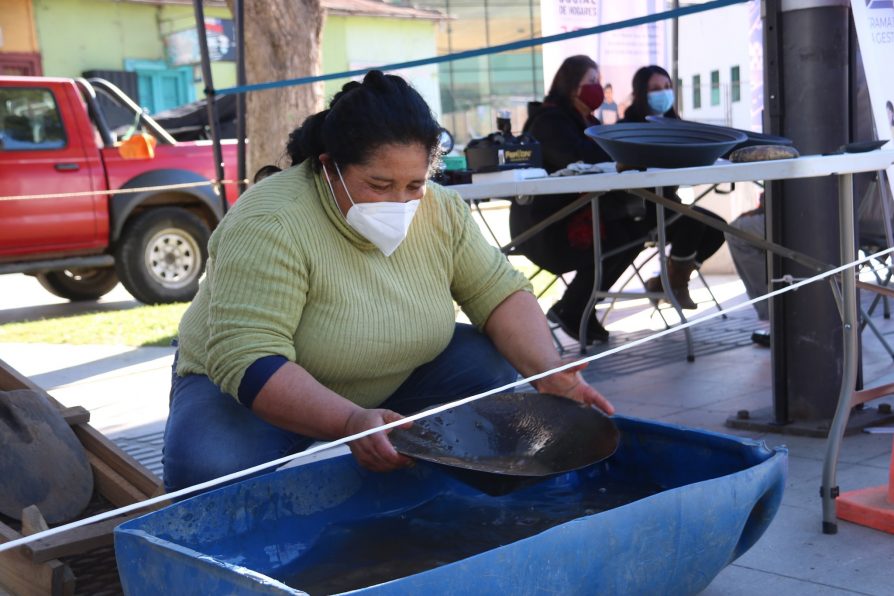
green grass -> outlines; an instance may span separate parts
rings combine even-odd
[[[177,333],[177,328],[188,302],[168,305],[143,306],[122,310],[98,312],[48,319],[0,325],[0,343],[39,343],[81,345],[122,345],[138,347],[147,346],[168,346]],[[531,281],[538,295],[554,278],[550,273],[542,272]],[[564,286],[557,282],[541,298],[541,304],[551,303],[561,295]],[[513,264],[529,278],[538,268],[525,260],[519,259]]]
[[[100,312],[26,322],[8,324],[0,326],[0,343],[38,343],[88,345],[167,346],[176,335],[179,322],[188,304],[180,303],[158,306],[143,306],[124,310]]]

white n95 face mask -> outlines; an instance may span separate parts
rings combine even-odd
[[[355,203],[352,198],[345,184],[339,168],[336,163],[336,169],[343,187],[352,205],[348,211],[346,218],[347,223],[354,229],[377,247],[386,257],[393,253],[407,236],[408,231],[420,202],[419,199],[403,202],[385,202]],[[334,199],[335,197],[334,189],[325,166],[323,170]]]

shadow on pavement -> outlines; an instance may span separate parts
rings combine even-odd
[[[88,378],[119,371],[121,377],[126,377],[134,372],[120,370],[130,367],[173,355],[174,347],[146,347],[100,357],[86,362],[80,363],[31,376],[31,380],[43,387],[58,387],[75,383]],[[170,365],[167,361],[162,368],[169,369]]]
[[[93,313],[119,311],[145,306],[141,303],[133,299],[113,302],[97,302],[93,301],[77,302],[21,307],[0,310],[0,325],[11,323],[35,321],[45,319],[60,318]]]

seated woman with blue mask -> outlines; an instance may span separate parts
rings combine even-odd
[[[668,262],[668,274],[672,292],[683,309],[696,309],[697,305],[689,294],[688,285],[691,274],[722,246],[724,239],[723,233],[691,218],[681,216],[667,226],[667,237],[671,246]],[[670,77],[666,70],[656,65],[639,68],[632,79],[632,104],[625,110],[622,122],[647,122],[646,117],[652,115],[680,119],[674,107],[675,97]],[[657,213],[654,203],[648,203],[645,221],[649,229],[657,226]],[[646,281],[646,289],[651,292],[659,292],[663,289],[660,277],[655,276]],[[697,211],[714,218],[721,219],[718,215],[700,207],[692,207]],[[678,201],[675,188],[664,188],[667,197]]]

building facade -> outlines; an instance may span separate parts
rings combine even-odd
[[[380,0],[322,0],[327,12],[322,38],[322,73],[342,72],[431,57],[438,53],[438,31],[447,16],[438,10],[386,3]],[[392,72],[406,78],[427,101],[439,119],[442,113],[442,95],[439,85],[439,71],[437,66],[431,65]],[[325,94],[327,98],[335,94],[348,79],[337,79],[325,82]]]
[[[745,129],[752,128],[752,89],[754,84],[762,90],[762,79],[754,81],[754,72],[761,78],[760,47],[753,47],[755,27],[759,46],[761,19],[754,20],[754,8],[759,9],[759,1],[746,2],[690,16],[679,20],[679,61],[677,86],[680,95],[682,112],[686,119]],[[757,69],[753,68],[754,60],[758,61]],[[756,123],[760,122],[761,115],[757,114]]]
[[[126,88],[152,114],[202,97],[202,84],[192,2],[188,0],[127,1],[93,0],[0,0],[0,66],[5,74],[38,74],[80,77],[83,73],[105,75]],[[541,0],[419,0],[414,7],[404,0],[322,0],[327,12],[322,41],[322,72],[337,72],[471,50],[541,36]],[[519,131],[525,119],[527,102],[542,98],[545,88],[542,47],[538,46],[400,71],[417,87],[460,144],[495,131],[497,110],[510,110],[514,130]],[[755,1],[680,19],[678,92],[685,118],[746,128],[754,121],[750,102],[752,70],[748,44],[754,40],[748,26]],[[215,87],[235,86],[235,72],[232,17],[224,0],[206,0],[205,7]],[[325,83],[326,97],[333,95],[345,81],[337,80]]]
[[[33,8],[31,0],[0,0],[0,75],[25,76],[36,76],[42,74],[38,39],[34,24]]]
[[[97,75],[111,80],[153,114],[203,97],[203,84],[193,5],[190,0],[0,0],[0,68],[3,74],[76,77]],[[445,16],[437,11],[388,4],[380,0],[322,0],[326,13],[321,50],[324,72],[335,72],[433,56],[437,51],[438,26]],[[234,27],[231,13],[224,0],[204,0],[204,11],[215,88],[231,87],[236,84]],[[436,66],[403,72],[432,105],[434,112],[441,113]],[[344,81],[329,81],[326,86],[327,96],[334,94]]]
[[[441,100],[443,111],[442,124],[453,132],[458,142],[464,143],[473,138],[484,136],[495,130],[497,110],[509,110],[512,115],[513,130],[520,131],[525,119],[527,102],[543,96],[543,80],[542,51],[537,47],[443,63],[438,68]],[[540,0],[423,0],[418,4],[445,13],[449,18],[440,25],[437,39],[437,55],[443,55],[521,40],[540,37]]]

